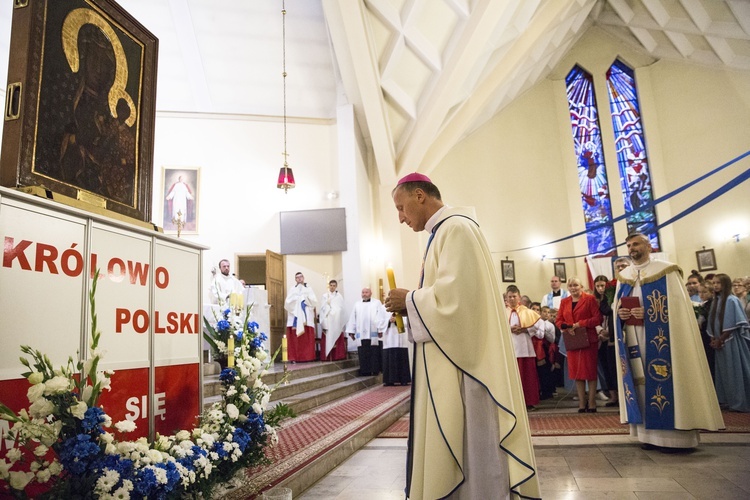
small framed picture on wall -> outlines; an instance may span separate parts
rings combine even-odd
[[[565,283],[567,280],[566,267],[565,263],[559,262],[553,263],[554,269],[554,276],[556,276],[560,279],[561,283]]]
[[[707,271],[717,270],[717,266],[715,254],[713,249],[703,249],[696,252],[696,256],[698,267],[698,271],[702,272]]]
[[[501,260],[501,277],[503,282],[516,282],[514,261],[510,260]]]
[[[198,234],[198,211],[199,201],[200,167],[163,167],[162,187],[163,215],[162,226],[166,234]]]

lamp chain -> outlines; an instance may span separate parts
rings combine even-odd
[[[285,6],[285,0],[282,0],[282,61],[283,91],[283,120],[284,154],[284,168],[288,166],[287,157],[288,159],[287,148],[287,110],[286,87],[286,79],[287,75],[286,68],[286,45],[285,22],[286,11]]]

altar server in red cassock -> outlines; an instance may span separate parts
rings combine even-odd
[[[520,303],[520,290],[514,285],[509,285],[506,292],[506,312],[508,316],[512,340],[519,369],[527,410],[534,410],[540,399],[540,390],[536,365],[537,355],[532,341],[532,337],[543,339],[545,335],[545,323],[538,314]]]
[[[315,361],[315,307],[318,301],[314,292],[304,281],[304,275],[299,271],[295,276],[295,285],[289,292],[285,302],[285,308],[288,313],[286,333],[288,346],[288,359],[292,362]]]

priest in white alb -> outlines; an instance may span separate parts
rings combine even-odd
[[[347,354],[346,338],[344,332],[345,321],[343,312],[344,306],[344,299],[341,293],[337,291],[338,284],[336,280],[329,280],[329,291],[322,296],[319,317],[320,323],[322,328],[321,345],[322,352],[320,356],[321,360],[332,361],[342,360],[346,358]]]
[[[293,362],[306,362],[315,360],[315,342],[316,338],[315,327],[315,308],[317,304],[317,298],[313,290],[304,281],[304,275],[298,271],[295,275],[295,285],[289,292],[285,301],[285,309],[288,313],[286,333],[288,350],[288,361]]]
[[[229,298],[232,293],[243,293],[244,287],[244,283],[233,275],[230,274],[230,262],[226,259],[222,259],[219,263],[219,273],[215,273],[213,278],[209,286],[209,296],[211,304],[218,304],[221,309],[225,308],[229,306]]]
[[[633,263],[618,273],[615,301],[616,345],[621,422],[630,424],[631,436],[638,438],[644,449],[655,449],[667,453],[689,450],[698,446],[700,441],[699,430],[717,430],[725,427],[709,370],[692,304],[683,283],[681,270],[677,265],[651,258],[652,248],[649,239],[641,233],[633,233],[627,237],[626,244]]]

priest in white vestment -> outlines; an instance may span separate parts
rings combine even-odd
[[[323,330],[322,335],[322,347],[321,360],[325,359],[331,361],[346,359],[346,340],[344,332],[345,321],[344,316],[344,299],[342,295],[337,289],[338,284],[336,280],[329,280],[329,291],[322,296],[319,317],[321,326]]]
[[[304,275],[298,271],[295,275],[295,285],[289,292],[286,298],[284,307],[288,314],[286,334],[287,340],[288,361],[293,362],[306,362],[315,360],[315,342],[316,338],[315,327],[315,308],[317,304],[317,298],[313,290],[304,281]]]
[[[345,329],[351,340],[357,347],[360,368],[359,375],[375,375],[380,373],[382,364],[381,343],[383,333],[387,327],[389,315],[380,301],[372,298],[372,293],[370,287],[364,287],[361,293],[362,300],[355,304]]]
[[[222,259],[219,263],[219,273],[215,274],[209,286],[209,298],[211,304],[218,304],[221,309],[229,306],[229,298],[231,293],[243,293],[244,288],[244,284],[233,275],[230,275],[230,262],[226,259]]]
[[[494,498],[540,498],[540,492],[527,415],[507,318],[493,258],[471,210],[444,207],[438,188],[423,174],[410,174],[399,181],[392,194],[400,222],[408,225],[416,232],[426,230],[430,235],[419,288],[411,291],[397,288],[390,291],[386,304],[389,311],[407,313],[415,347],[407,467],[406,494],[411,500],[445,498],[477,499]]]
[[[653,260],[650,256],[652,249],[648,238],[639,232],[629,235],[626,241],[632,264],[618,272],[614,314],[618,317],[616,345],[621,422],[630,424],[631,436],[637,437],[645,449],[657,448],[667,453],[694,448],[699,444],[699,430],[716,430],[725,428],[709,370],[692,305],[682,282],[682,272],[679,267],[668,262]],[[637,299],[639,306],[633,307],[623,301]],[[636,322],[640,325],[630,325],[626,322]]]

